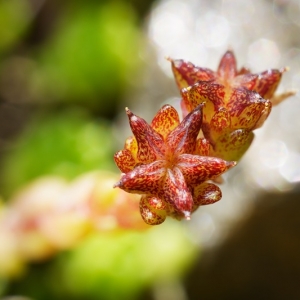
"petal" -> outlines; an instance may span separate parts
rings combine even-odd
[[[186,153],[190,153],[194,152],[196,145],[196,140],[202,125],[202,105],[198,105],[193,111],[186,116],[183,120],[167,137],[166,143],[167,143],[170,152],[172,153],[176,152],[176,154]]]
[[[124,173],[126,173],[130,171],[135,167],[136,163],[136,162],[131,153],[128,149],[124,149],[119,151],[114,155],[114,159],[116,164],[120,170]]]
[[[254,137],[254,133],[246,129],[238,129],[232,132],[227,133],[220,137],[216,142],[214,148],[210,154],[228,161],[238,161],[243,155],[247,150],[251,144]]]
[[[153,130],[149,124],[143,119],[135,115],[126,107],[126,112],[128,116],[129,120],[130,126],[135,137],[138,145],[137,160],[142,163],[149,163],[163,157],[163,147],[164,143],[163,139],[160,134]]]
[[[232,128],[237,129],[245,128],[249,130],[253,130],[261,126],[264,122],[270,113],[271,109],[272,106],[270,101],[260,98],[263,100],[260,102],[251,104],[246,107],[238,117],[232,117],[231,122],[232,120]]]
[[[183,176],[183,175],[179,169],[175,167],[173,170],[167,168],[166,177],[163,186],[163,192],[162,197],[169,205],[174,207],[175,211],[182,215],[182,217],[188,219],[190,218],[190,214],[192,210],[193,202],[192,196]]]
[[[166,218],[166,211],[162,209],[158,209],[154,207],[150,204],[153,203],[162,203],[164,202],[160,199],[156,197],[152,196],[147,196],[145,195],[141,197],[141,198],[139,206],[140,206],[140,212],[142,217],[145,222],[146,223],[150,225],[158,225],[164,222]]]
[[[261,111],[264,110],[266,101],[268,100],[263,99],[257,92],[246,90],[248,89],[242,88],[236,88],[232,90],[229,101],[226,106],[232,117],[239,117],[241,113],[245,110],[246,107],[252,104],[256,104],[257,105],[257,109]]]
[[[204,181],[212,179],[220,175],[235,165],[235,162],[229,162],[224,160],[220,158],[214,157],[201,156],[188,154],[183,154],[178,157],[177,166],[181,171],[188,185],[196,185],[201,183]]]
[[[210,144],[208,140],[204,138],[199,138],[198,140],[197,138],[195,154],[197,155],[204,156],[208,156],[210,152]]]
[[[234,55],[232,51],[228,50],[223,56],[218,67],[218,75],[223,79],[231,79],[236,76],[237,72],[236,60]]]
[[[231,118],[229,113],[226,108],[221,107],[215,114],[211,120],[209,128],[209,135],[210,139],[214,140],[223,133],[225,133],[231,125]],[[206,131],[205,133],[204,131],[205,136],[207,135]]]
[[[255,87],[257,83],[258,79],[258,74],[253,74],[249,73],[251,74],[245,74],[237,76],[233,79],[233,87],[243,87],[249,90],[253,90]]]
[[[167,135],[179,125],[180,121],[178,113],[175,108],[170,105],[164,105],[158,112],[153,119],[151,124],[152,128],[160,134],[165,140],[167,136]]]
[[[271,111],[272,107],[272,105],[273,105],[271,101],[270,101],[271,103],[270,104],[268,99],[267,101],[266,99],[265,108],[261,113],[259,117],[259,118],[255,124],[255,126],[253,126],[252,130],[256,129],[262,126],[265,121],[269,115]]]
[[[128,137],[125,142],[124,148],[129,150],[131,153],[134,159],[136,160],[138,151],[138,145],[136,140],[134,136],[130,136],[132,137]]]
[[[155,194],[159,191],[161,182],[162,182],[165,176],[166,171],[165,166],[165,161],[159,160],[161,161],[156,161],[152,163],[138,166],[131,171],[123,175],[118,183],[116,183],[114,187],[118,187],[126,191],[131,193],[148,194]]]
[[[181,92],[182,96],[182,100],[184,103],[187,110],[191,111],[195,108],[200,104],[205,102],[205,105],[203,109],[203,122],[209,122],[216,111],[220,107],[224,106],[225,89],[223,85],[218,84],[210,82],[205,82],[201,81],[203,82],[199,82],[192,86],[184,89]]]
[[[215,79],[215,72],[214,72],[210,69],[197,67],[193,64],[189,62],[187,62],[183,60],[170,60],[172,64],[172,69],[177,85],[180,90],[183,88],[190,86],[194,84],[198,81],[206,81],[210,80]]]
[[[205,205],[212,204],[218,201],[222,198],[222,193],[219,187],[214,184],[210,183],[204,183],[200,185],[199,185],[194,188],[193,193],[194,205],[197,207],[201,205]]]
[[[272,69],[263,72],[259,74],[258,73],[259,77],[256,87],[253,89],[260,94],[262,98],[268,99],[272,98],[273,95],[281,79],[282,75],[285,70],[286,69],[280,70]]]

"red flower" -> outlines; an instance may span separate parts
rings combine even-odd
[[[254,135],[252,131],[261,126],[268,116],[271,110],[272,105],[271,101],[264,98],[272,98],[281,78],[281,76],[284,70],[270,70],[257,74],[253,74],[244,68],[237,71],[236,61],[234,55],[231,51],[227,51],[221,60],[217,72],[204,68],[197,67],[190,63],[180,60],[171,61],[174,74],[177,84],[181,91],[182,97],[181,103],[184,115],[191,111],[201,103],[205,103],[203,109],[203,123],[202,130],[205,137],[211,145],[209,155],[213,156],[220,157],[226,160],[239,160],[249,147],[252,142]]]
[[[243,68],[237,71],[237,65],[235,57],[232,51],[227,51],[223,56],[220,62],[217,72],[215,72],[207,68],[198,67],[191,63],[183,60],[170,60],[172,64],[172,69],[178,86],[180,90],[184,88],[192,85],[199,81],[209,81],[223,85],[229,93],[231,89],[242,87],[256,92],[262,97],[270,100],[272,104],[276,104],[288,97],[294,94],[294,91],[289,91],[279,95],[273,96],[280,82],[282,75],[287,69],[285,68],[279,70],[275,69],[271,69],[255,74],[251,73],[249,69]]]
[[[124,149],[115,154],[115,161],[120,170],[124,173],[119,182],[114,185],[128,192],[142,194],[140,205],[141,215],[146,223],[153,225],[162,223],[168,215],[178,219],[189,219],[192,212],[200,205],[213,203],[221,199],[221,191],[217,186],[207,181],[217,177],[233,166],[236,162],[228,162],[219,158],[206,156],[208,152],[208,144],[206,140],[197,138],[202,124],[202,105],[199,105],[180,122],[177,111],[171,105],[165,105],[158,112],[150,125],[143,119],[135,115],[128,109],[126,110],[134,137],[127,139]]]

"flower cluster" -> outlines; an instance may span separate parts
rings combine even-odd
[[[217,72],[206,68],[196,67],[191,63],[180,60],[171,60],[173,73],[182,96],[181,105],[184,117],[181,122],[177,112],[172,106],[166,105],[161,108],[149,124],[126,108],[129,122],[133,135],[126,140],[124,149],[116,153],[114,158],[117,165],[123,173],[119,182],[114,185],[130,193],[141,194],[140,205],[140,211],[143,219],[147,224],[154,225],[162,223],[167,216],[179,219],[190,219],[190,215],[201,205],[210,204],[220,200],[222,195],[220,188],[210,181],[217,181],[218,177],[235,165],[251,144],[254,136],[252,131],[261,126],[271,112],[272,102],[278,102],[289,95],[288,93],[275,97],[274,93],[285,70],[270,70],[254,75],[244,68],[238,71],[234,55],[231,51],[227,51],[221,60]]]
[[[205,139],[197,138],[202,124],[202,105],[198,106],[180,122],[178,113],[171,105],[165,105],[156,114],[150,125],[143,119],[135,115],[130,111],[126,109],[132,131],[135,136],[127,139],[124,149],[115,154],[115,162],[124,174],[115,186],[131,193],[143,194],[140,203],[141,215],[146,223],[153,225],[162,223],[168,215],[178,219],[189,219],[191,213],[197,209],[199,205],[214,203],[221,198],[221,190],[215,185],[206,181],[219,176],[235,164],[219,158],[207,156],[208,152],[208,145]]]

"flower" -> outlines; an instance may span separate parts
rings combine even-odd
[[[287,68],[277,69],[271,69],[255,74],[251,73],[247,68],[242,68],[238,71],[236,60],[233,52],[229,50],[223,56],[218,67],[217,72],[215,72],[207,68],[203,68],[196,66],[190,62],[187,62],[183,60],[176,60],[168,59],[171,61],[172,67],[176,82],[180,90],[196,83],[199,81],[207,81],[224,85],[230,94],[231,89],[242,87],[256,92],[262,97],[270,100],[273,105],[277,104],[295,93],[295,91],[288,91],[278,95],[274,95],[275,92],[280,82],[283,73],[288,70]]]
[[[284,70],[270,70],[257,74],[253,74],[248,70],[244,68],[238,71],[235,58],[232,51],[227,51],[222,58],[216,73],[209,69],[197,67],[190,63],[180,60],[171,61],[174,74],[177,84],[181,91],[182,100],[181,104],[184,116],[200,104],[204,102],[203,113],[203,124],[202,129],[204,137],[209,141],[210,145],[209,155],[219,157],[226,160],[233,160],[238,161],[251,145],[254,135],[252,131],[262,126],[271,111],[272,103],[268,98],[274,99],[274,93],[278,85]]]
[[[142,194],[140,202],[140,210],[142,217],[147,224],[154,225],[162,223],[167,215],[179,219],[190,219],[190,215],[201,205],[213,203],[221,199],[221,190],[215,185],[206,181],[216,178],[233,166],[235,162],[229,162],[219,158],[207,156],[209,146],[206,140],[202,138],[197,138],[202,124],[202,105],[199,105],[180,122],[178,113],[171,105],[164,105],[153,118],[151,126],[143,119],[135,115],[127,108],[126,109],[131,129],[134,136],[126,140],[124,149],[116,153],[114,157],[116,164],[123,173],[119,182],[113,187],[118,187],[130,193]]]

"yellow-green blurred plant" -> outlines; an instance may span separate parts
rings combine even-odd
[[[57,22],[57,26],[52,35],[38,50],[35,68],[31,75],[30,88],[36,101],[72,104],[80,104],[93,109],[103,115],[111,114],[116,111],[117,100],[127,88],[140,63],[139,57],[134,49],[138,49],[141,41],[141,35],[137,26],[137,18],[131,6],[124,1],[100,2],[95,1],[82,6],[82,3],[67,5],[62,19]]]

